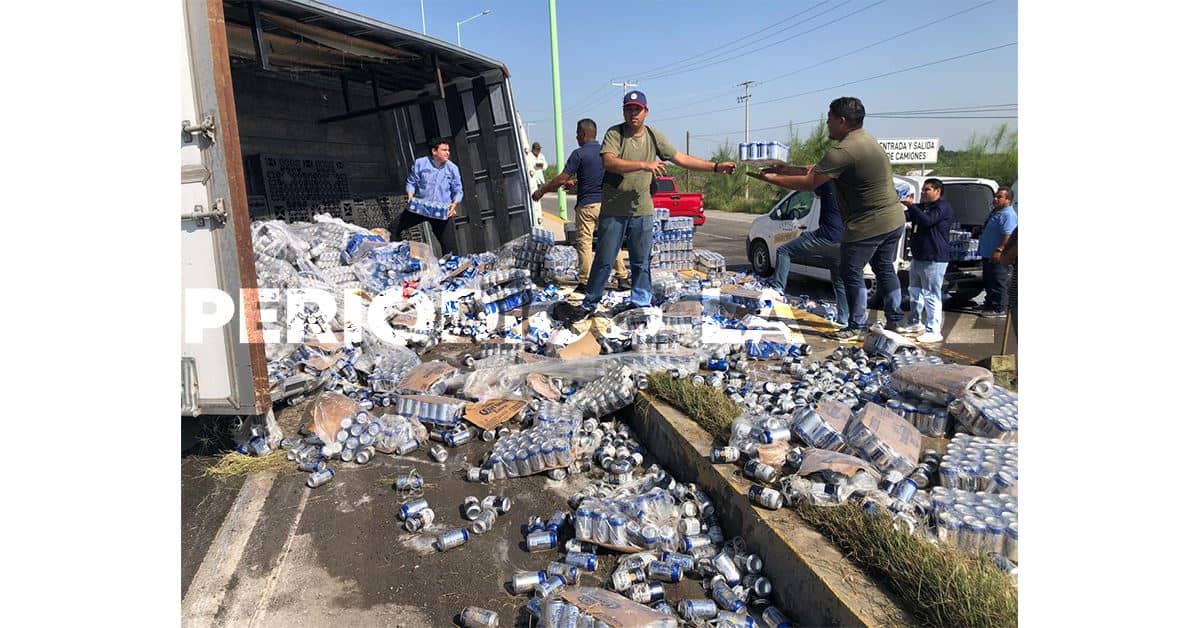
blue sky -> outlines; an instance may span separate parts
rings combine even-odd
[[[955,119],[872,119],[872,112],[905,112],[1017,103],[1017,46],[1013,45],[889,76],[871,77],[1017,42],[1017,0],[824,0],[738,2],[696,1],[601,2],[596,0],[559,0],[557,7],[564,136],[567,152],[574,148],[573,123],[583,116],[595,119],[602,129],[620,122],[621,88],[608,85],[612,81],[635,80],[650,102],[649,123],[662,131],[683,151],[686,131],[692,131],[692,153],[705,158],[726,138],[735,144],[742,140],[743,110],[736,97],[744,92],[736,84],[748,80],[762,82],[749,88],[751,140],[787,140],[787,128],[764,129],[793,122],[803,137],[835,96],[852,95],[862,99],[868,111],[867,129],[877,137],[939,137],[947,148],[961,148],[973,132],[986,132],[1002,122],[1016,128],[1017,119],[983,119],[975,116],[1016,116],[1015,110],[934,113]],[[462,25],[463,46],[504,62],[510,70],[517,104],[531,141],[539,141],[554,162],[554,136],[548,10],[545,0],[424,0],[427,35],[455,43],[457,22],[489,8],[491,13]],[[420,0],[329,0],[336,6],[420,32]]]

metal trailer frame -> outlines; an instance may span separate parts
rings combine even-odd
[[[532,204],[522,149],[522,136],[507,69],[501,62],[418,33],[312,0],[182,0],[186,46],[189,52],[194,106],[183,110],[196,112],[184,122],[180,145],[193,162],[198,148],[201,165],[184,159],[181,179],[193,197],[201,185],[207,202],[186,205],[181,213],[183,236],[193,252],[205,236],[211,241],[211,259],[183,259],[184,287],[215,287],[234,298],[233,320],[215,332],[226,347],[224,360],[201,360],[184,343],[181,358],[181,415],[268,415],[272,408],[259,313],[246,181],[235,107],[226,8],[246,8],[260,68],[269,71],[282,70],[271,60],[268,42],[276,35],[261,17],[264,10],[291,16],[300,26],[322,24],[339,32],[332,35],[364,46],[393,50],[409,65],[391,77],[373,67],[353,68],[371,82],[373,108],[351,112],[346,73],[341,75],[346,114],[337,118],[384,113],[401,134],[411,131],[410,111],[421,111],[421,125],[434,132],[448,117],[454,154],[466,156],[469,142],[478,142],[481,169],[464,168],[464,211],[455,227],[464,230],[469,250],[485,250],[540,225],[540,215]],[[429,92],[403,102],[381,103],[379,83],[402,81],[415,55],[432,63],[436,81],[406,89]],[[504,99],[499,107],[511,132],[510,155],[515,163],[501,165],[492,106],[482,106],[485,95]],[[457,80],[469,77],[477,125],[470,132]],[[209,394],[199,373],[205,369],[218,371],[229,384],[220,394]],[[397,148],[397,159],[424,156],[408,134]],[[189,275],[190,266],[207,266],[207,283]],[[444,82],[441,69],[448,68],[455,76]],[[488,183],[477,192],[474,181]]]

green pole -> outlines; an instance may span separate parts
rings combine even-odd
[[[556,0],[549,0],[550,39],[553,93],[554,121],[554,127],[556,143],[556,162],[560,169],[565,165],[563,138],[562,108],[560,88],[556,15]],[[568,217],[565,192],[561,187],[557,192],[559,211],[559,217],[566,222]]]

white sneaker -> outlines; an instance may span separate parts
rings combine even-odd
[[[905,325],[898,328],[898,332],[904,334],[918,334],[923,332],[925,328],[923,324],[919,323],[912,323],[914,324]]]
[[[932,332],[926,332],[914,338],[917,343],[938,343],[943,342],[944,338],[941,334]]]

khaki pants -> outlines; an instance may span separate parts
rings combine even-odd
[[[593,203],[576,208],[576,240],[575,247],[579,257],[579,280],[581,285],[586,285],[590,272],[593,260],[593,239],[598,220],[601,204]],[[626,251],[621,250],[613,266],[613,275],[618,278],[628,278],[629,274],[626,262],[628,255]]]

